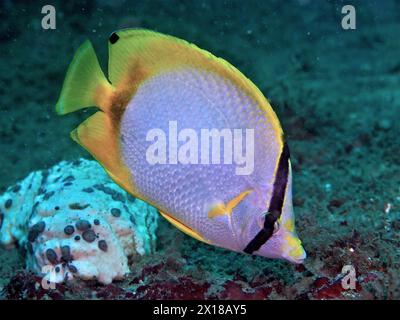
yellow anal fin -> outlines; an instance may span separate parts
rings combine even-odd
[[[164,213],[160,211],[160,214],[168,221],[180,230],[190,236],[196,239],[205,243],[210,244],[210,242],[205,239],[197,232],[191,228],[187,226],[175,218],[168,214]]]
[[[225,205],[224,203],[219,203],[212,207],[208,214],[209,219],[210,218],[215,218],[216,216],[225,215],[231,215],[233,210],[246,196],[252,192],[252,190],[246,190],[231,200]]]
[[[72,139],[74,140],[82,146],[100,163],[115,182],[128,192],[137,197],[137,193],[134,188],[130,178],[130,172],[123,163],[120,154],[119,145],[119,141],[116,130],[112,125],[111,118],[103,112],[99,111],[87,119],[76,128],[71,134]]]

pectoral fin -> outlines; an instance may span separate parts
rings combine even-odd
[[[246,196],[252,192],[252,190],[246,190],[238,195],[227,203],[226,206],[223,202],[215,204],[211,209],[208,214],[208,217],[211,218],[211,219],[221,215],[231,215],[233,210]]]

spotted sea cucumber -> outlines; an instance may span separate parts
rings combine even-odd
[[[129,271],[128,258],[134,255],[142,255],[152,253],[155,249],[157,221],[158,215],[157,210],[138,199],[131,196],[111,181],[97,162],[83,159],[72,162],[64,161],[47,170],[33,172],[14,186],[10,187],[0,198],[0,245],[10,249],[17,246],[25,251],[27,268],[38,274],[44,275],[49,281],[57,283],[75,278],[87,280],[96,279],[105,285],[116,279],[122,279]]]

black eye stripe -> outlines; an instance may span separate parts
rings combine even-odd
[[[281,214],[285,196],[286,187],[288,182],[289,168],[289,162],[290,154],[288,146],[285,141],[283,147],[280,157],[279,161],[276,175],[273,187],[273,191],[269,206],[268,213],[265,217],[264,226],[257,234],[249,243],[244,250],[245,253],[251,254],[255,251],[259,250],[262,245],[272,236],[275,222],[278,220]]]

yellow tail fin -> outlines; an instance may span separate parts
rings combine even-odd
[[[119,185],[132,194],[136,194],[131,182],[130,173],[122,161],[120,151],[119,124],[115,123],[115,119],[112,115],[111,108],[114,95],[114,87],[108,82],[101,69],[92,44],[87,40],[78,49],[68,70],[59,99],[56,106],[56,110],[58,114],[63,115],[69,113],[88,107],[96,106],[101,109],[83,122],[75,130],[71,132],[71,137],[88,151],[105,169],[109,174]]]
[[[59,100],[56,105],[56,112],[61,115],[76,111],[87,107],[96,106],[105,111],[108,107],[108,102],[112,92],[113,88],[104,75],[101,69],[93,47],[90,41],[86,40],[78,49],[69,67],[62,89]]]

